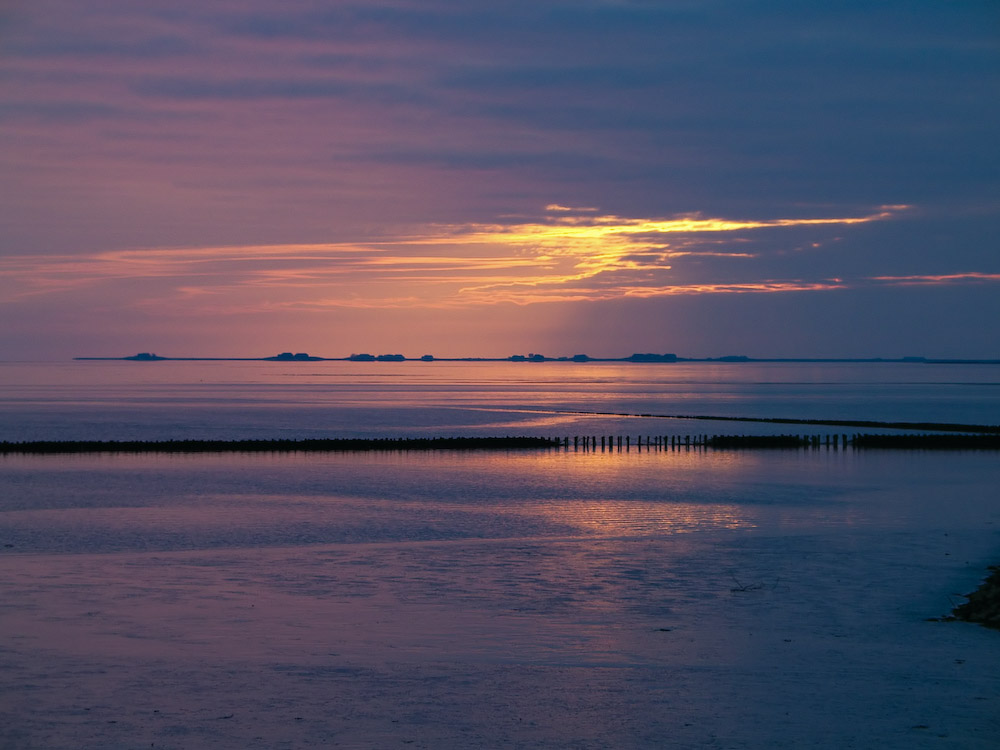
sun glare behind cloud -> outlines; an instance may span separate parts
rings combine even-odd
[[[848,227],[893,219],[905,212],[906,206],[886,206],[861,216],[740,220],[695,215],[644,218],[626,217],[550,204],[543,216],[498,222],[427,226],[406,235],[374,242],[127,250],[38,260],[16,256],[3,261],[9,301],[34,295],[53,295],[88,286],[117,287],[138,279],[148,282],[132,305],[176,316],[182,309],[192,313],[233,314],[287,309],[324,311],[333,307],[368,308],[455,308],[512,303],[520,305],[545,302],[727,293],[765,293],[842,288],[849,284],[842,279],[760,276],[753,261],[784,246],[781,233],[792,228]],[[976,274],[963,276],[878,278],[881,283],[954,283],[985,279]],[[759,232],[771,232],[766,243],[750,244],[750,237]],[[738,280],[729,268],[739,263]]]

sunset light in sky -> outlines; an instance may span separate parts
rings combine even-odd
[[[986,2],[731,3],[639,0],[453,2],[449,0],[241,2],[35,0],[4,5],[0,21],[0,359],[52,359],[149,351],[178,356],[265,356],[289,349],[339,357],[358,351],[495,357],[527,352],[624,356],[639,350],[693,355],[1000,358],[1000,147],[1000,6]]]

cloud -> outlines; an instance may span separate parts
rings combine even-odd
[[[802,297],[859,289],[905,295],[994,284],[997,201],[1000,57],[993,4],[899,0],[839,3],[605,0],[468,0],[325,0],[216,2],[32,0],[6,9],[0,34],[0,221],[4,234],[0,304],[92,305],[173,315],[256,310],[463,310],[587,301],[657,306],[656,298],[684,301]]]
[[[100,287],[126,300],[129,281],[144,281],[142,298],[125,301],[125,306],[158,307],[164,314],[238,312],[256,310],[401,307],[448,308],[669,296],[843,289],[853,283],[841,279],[761,276],[754,264],[759,255],[741,249],[742,241],[754,233],[834,227],[840,229],[898,218],[907,208],[895,205],[857,216],[756,219],[727,219],[694,215],[642,218],[620,216],[550,203],[544,215],[493,223],[432,225],[408,235],[364,243],[349,243],[128,250],[38,260],[27,257],[10,258],[0,264],[8,284],[7,303],[31,296],[64,294],[83,287]],[[989,275],[969,274],[937,278],[938,283],[997,279]],[[908,277],[874,279],[881,283],[931,283]]]
[[[891,276],[873,276],[870,280],[888,285],[903,286],[940,286],[957,285],[969,283],[993,283],[1000,282],[1000,273],[969,272],[961,273],[929,275]]]

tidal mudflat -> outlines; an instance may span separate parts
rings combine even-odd
[[[1000,677],[996,676],[997,632],[966,623],[927,621],[950,611],[984,577],[1000,546],[999,468],[993,453],[802,451],[777,452],[382,454],[19,456],[2,459],[0,626],[4,669],[0,671],[0,748],[542,747],[547,748],[746,747],[995,747],[1000,740]]]

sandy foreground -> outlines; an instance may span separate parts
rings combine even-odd
[[[261,748],[349,747],[354,748],[994,748],[1000,746],[1000,633],[965,623],[925,620],[946,613],[976,586],[1000,544],[997,528],[942,531],[768,533],[759,529],[714,530],[659,537],[569,537],[323,545],[200,551],[55,555],[0,553],[0,749]]]

